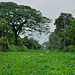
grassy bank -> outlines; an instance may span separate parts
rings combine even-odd
[[[53,52],[45,50],[44,51],[36,50],[32,51],[34,50],[30,51],[32,50],[28,51],[28,50],[25,52],[0,52],[0,75],[74,75],[75,73],[75,51],[74,53],[72,52],[65,52],[67,53],[59,52],[55,52],[55,51]]]

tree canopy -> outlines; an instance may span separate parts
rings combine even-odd
[[[8,25],[12,27],[12,30],[15,36],[15,44],[17,45],[18,44],[17,37],[21,34],[29,32],[28,33],[30,34],[36,31],[37,33],[38,31],[41,35],[42,32],[48,33],[50,28],[48,24],[49,23],[51,22],[51,19],[50,19],[41,15],[43,14],[41,12],[36,10],[37,9],[34,9],[29,6],[19,5],[15,3],[11,2],[0,2],[0,19],[3,18],[7,21],[8,21]]]
[[[61,13],[60,15],[55,21],[54,25],[56,25],[56,26],[55,32],[57,33],[61,31],[63,28],[64,30],[64,25],[65,23],[65,27],[69,25],[70,25],[70,23],[73,18],[71,14],[67,13]]]

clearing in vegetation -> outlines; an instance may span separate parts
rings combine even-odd
[[[0,75],[75,75],[75,52],[66,52],[66,53],[54,51],[52,52],[53,51],[43,50],[28,50],[25,52],[0,52]]]

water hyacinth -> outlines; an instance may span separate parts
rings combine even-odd
[[[75,61],[74,59],[75,53],[69,53],[67,52],[63,54],[63,52],[57,52],[45,51],[35,50],[37,51],[32,51],[28,52],[28,51],[24,53],[25,52],[21,53],[23,52],[19,53],[18,52],[12,53],[11,52],[5,53],[1,52],[0,55],[0,75],[75,75]]]
[[[48,62],[50,61],[49,59]]]
[[[28,58],[30,57],[29,55]]]
[[[40,66],[43,68],[44,68],[44,66]]]
[[[49,51],[46,51],[46,53],[49,53]]]
[[[29,74],[32,75],[34,74]]]
[[[41,54],[40,54],[41,56],[43,55]]]

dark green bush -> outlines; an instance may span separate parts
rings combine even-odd
[[[74,45],[70,45],[65,48],[66,50],[66,52],[74,52],[75,50],[75,46]]]
[[[0,51],[6,52],[7,50],[8,52],[8,41],[5,37],[1,37],[3,38],[0,38]]]

